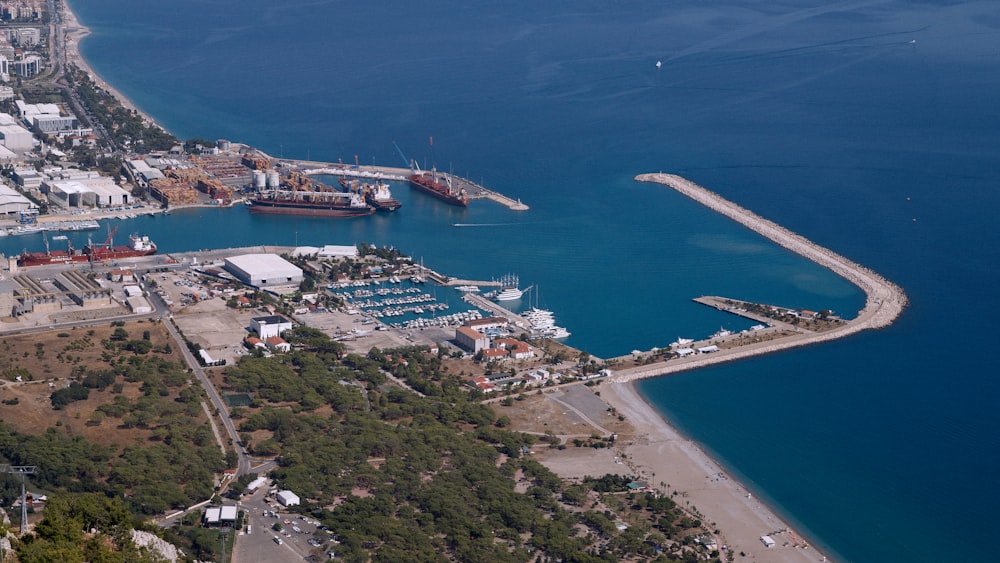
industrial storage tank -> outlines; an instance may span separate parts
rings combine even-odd
[[[266,186],[266,175],[264,171],[258,170],[253,170],[253,187],[257,189],[264,189]]]
[[[231,148],[231,144],[229,140],[223,139],[218,139],[216,144],[218,149],[221,151],[229,151]]]
[[[277,189],[280,185],[280,178],[279,173],[275,170],[268,170],[266,173],[266,184],[268,188]]]

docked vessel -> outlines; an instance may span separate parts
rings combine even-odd
[[[261,192],[256,196],[249,200],[250,213],[300,215],[326,217],[352,217],[367,216],[375,213],[375,208],[367,204],[360,194],[325,191],[270,190]]]
[[[468,206],[470,199],[467,193],[464,189],[454,189],[451,183],[451,179],[446,176],[439,178],[436,169],[432,168],[431,172],[422,172],[418,170],[408,177],[411,187],[435,197],[452,205],[463,207]]]
[[[85,246],[84,251],[89,260],[96,262],[125,258],[147,256],[157,253],[157,245],[147,237],[134,234],[129,237],[129,245],[113,246],[112,239],[117,227],[109,233],[107,240],[100,245],[89,244]]]
[[[17,258],[18,266],[25,267],[59,264],[66,264],[76,262],[101,262],[133,257],[147,256],[156,254],[157,250],[156,244],[147,237],[136,234],[130,235],[130,245],[114,246],[112,242],[116,229],[113,229],[103,243],[97,246],[90,242],[85,246],[82,252],[73,248],[71,242],[67,242],[67,250],[50,250],[47,236],[44,240],[46,248],[44,252],[24,252]]]
[[[519,282],[518,276],[511,274],[509,274],[502,277],[500,281],[501,287],[494,297],[495,300],[500,301],[511,301],[520,299],[523,295],[524,292],[518,288]]]
[[[18,256],[17,261],[18,266],[22,267],[26,267],[59,264],[66,264],[74,262],[87,262],[89,259],[87,255],[80,251],[73,248],[72,243],[68,241],[66,250],[50,250],[48,238],[43,236],[46,250],[43,252],[29,252],[26,250]]]
[[[373,183],[362,183],[359,181],[354,182],[345,178],[340,178],[339,183],[347,192],[360,193],[367,204],[373,207],[378,211],[385,211],[390,212],[398,209],[403,205],[398,200],[394,199],[387,183],[380,181]]]

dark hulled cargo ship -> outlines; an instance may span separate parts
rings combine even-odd
[[[375,214],[375,208],[367,204],[360,194],[326,191],[273,190],[260,192],[253,198],[249,200],[250,212],[260,214],[278,214],[326,217],[357,217]]]

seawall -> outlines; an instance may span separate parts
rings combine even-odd
[[[903,289],[871,270],[778,225],[680,176],[661,173],[636,175],[636,181],[656,183],[667,186],[724,215],[781,246],[790,250],[834,272],[860,288],[867,295],[865,305],[854,318],[842,326],[826,332],[792,336],[775,341],[660,363],[614,371],[613,382],[625,382],[648,377],[653,377],[811,344],[842,338],[864,330],[884,328],[895,321],[909,302]]]

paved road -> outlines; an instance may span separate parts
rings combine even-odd
[[[164,323],[168,330],[179,346],[184,356],[185,360],[204,388],[214,408],[219,412],[224,426],[232,442],[233,447],[238,455],[238,462],[237,475],[242,475],[248,473],[250,469],[250,460],[244,448],[240,445],[239,436],[228,410],[222,398],[216,390],[198,361],[188,348],[180,334],[169,317]],[[151,298],[162,304],[158,295],[152,293]]]

